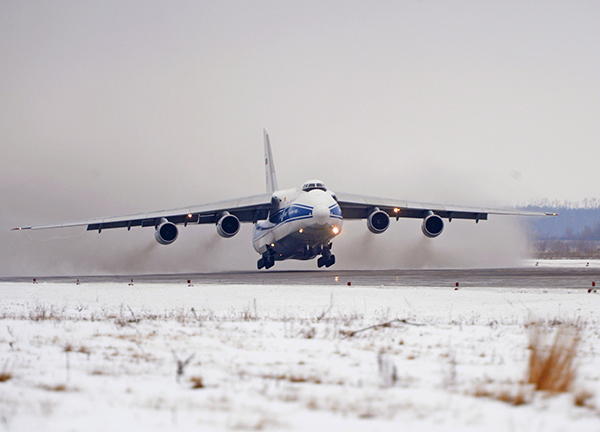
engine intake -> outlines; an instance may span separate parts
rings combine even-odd
[[[241,224],[238,218],[234,215],[227,213],[221,217],[218,221],[216,225],[218,234],[224,238],[228,238],[232,237],[238,233],[240,229]]]
[[[367,226],[369,230],[373,233],[378,234],[382,233],[388,228],[390,224],[390,220],[388,214],[383,211],[377,209],[368,216],[367,221]]]
[[[431,214],[424,218],[422,225],[422,231],[425,236],[429,238],[433,238],[439,236],[442,232],[444,228],[444,223],[441,217],[435,214]]]
[[[168,245],[172,243],[177,239],[178,235],[178,229],[176,225],[170,222],[162,222],[156,229],[155,234],[155,238],[158,243],[164,245]]]

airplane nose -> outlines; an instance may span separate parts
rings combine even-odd
[[[317,224],[322,225],[326,224],[328,220],[330,215],[330,211],[328,206],[325,204],[318,204],[314,206],[313,213],[313,218],[314,220]]]

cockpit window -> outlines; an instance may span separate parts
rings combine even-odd
[[[307,192],[316,189],[327,191],[327,189],[323,183],[319,181],[312,181],[305,183],[302,188],[303,191]]]

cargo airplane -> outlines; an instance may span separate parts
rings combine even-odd
[[[434,238],[440,235],[444,228],[444,218],[450,222],[454,219],[486,220],[489,214],[527,216],[552,216],[557,214],[552,213],[476,208],[412,202],[330,191],[320,180],[309,180],[299,188],[279,190],[277,182],[269,136],[265,128],[264,143],[267,193],[248,197],[177,209],[114,217],[108,217],[48,225],[18,227],[13,230],[30,230],[83,226],[87,226],[87,230],[100,232],[104,229],[142,227],[155,227],[155,240],[162,245],[169,245],[177,239],[179,234],[178,226],[192,224],[214,224],[219,235],[225,238],[233,237],[239,232],[241,223],[250,222],[254,224],[253,235],[253,247],[261,256],[257,263],[258,270],[274,267],[275,262],[289,259],[306,260],[317,258],[317,267],[329,267],[335,264],[335,256],[332,252],[332,240],[341,233],[343,220],[365,219],[368,230],[375,234],[381,234],[390,226],[390,218],[422,218],[421,230],[426,237]]]

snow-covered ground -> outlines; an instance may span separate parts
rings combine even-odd
[[[6,380],[0,383],[0,420],[4,430],[84,431],[125,430],[344,430],[348,431],[421,430],[532,431],[600,430],[600,319],[597,305],[600,295],[581,290],[552,289],[440,288],[319,286],[135,284],[0,283],[0,371]],[[522,383],[527,373],[530,322],[541,321],[551,334],[563,323],[575,323],[580,333],[576,382],[570,393],[550,395]],[[388,326],[364,330],[352,335],[352,331],[399,319]],[[178,361],[189,360],[178,377]],[[524,399],[522,404],[513,403],[519,394]],[[584,402],[575,404],[575,394]]]

